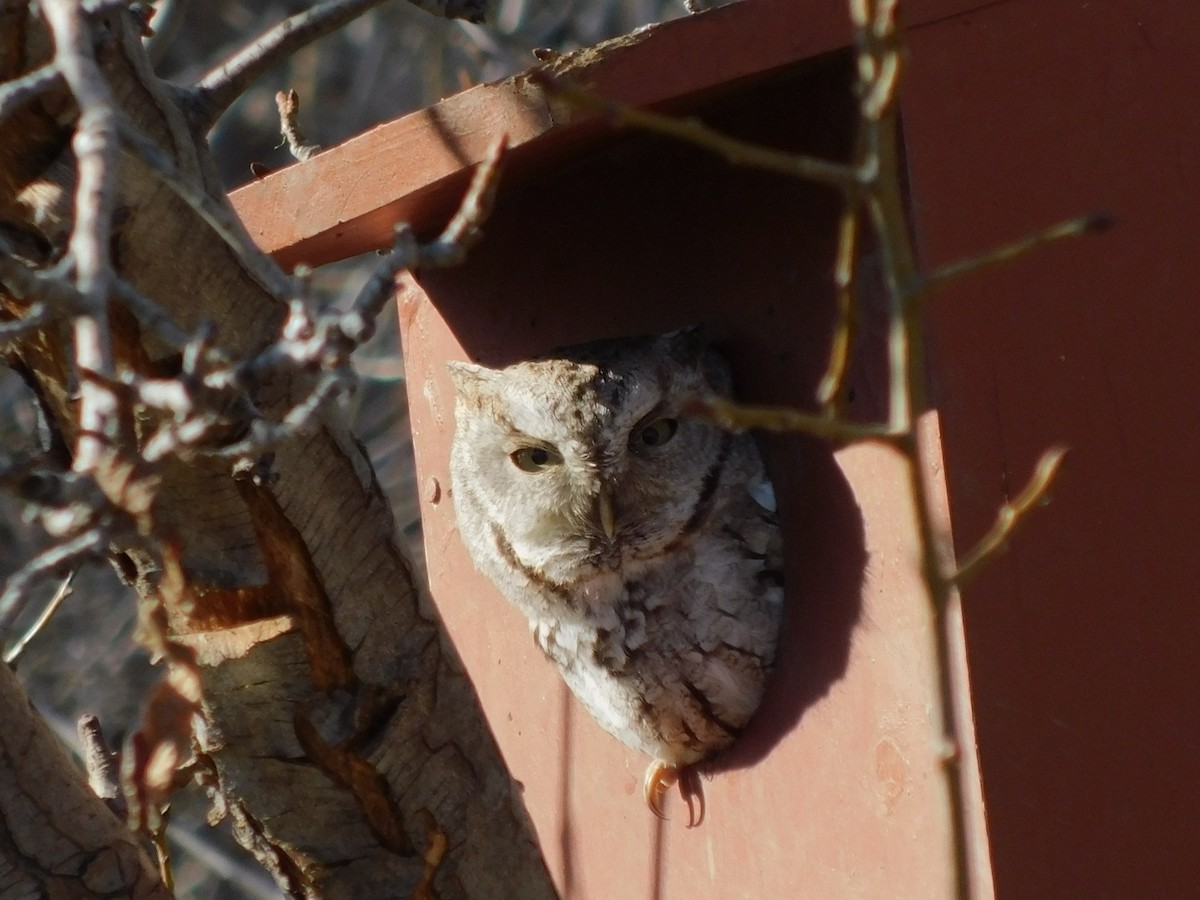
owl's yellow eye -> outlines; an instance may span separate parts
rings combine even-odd
[[[539,446],[521,448],[510,454],[510,458],[519,469],[526,472],[540,472],[551,466],[562,463],[562,457],[550,448]]]
[[[668,442],[676,433],[678,429],[678,423],[676,419],[664,417],[651,422],[641,428],[635,436],[634,445],[639,448],[660,446]]]

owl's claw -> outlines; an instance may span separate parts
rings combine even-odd
[[[668,818],[662,810],[662,804],[665,793],[678,782],[681,794],[688,806],[688,828],[696,827],[703,821],[705,813],[703,792],[696,769],[691,766],[677,767],[662,760],[655,760],[647,769],[643,786],[645,802],[654,815],[663,820]]]
[[[665,793],[678,779],[679,770],[674,766],[662,760],[656,760],[648,766],[644,779],[643,790],[645,802],[653,814],[661,819],[668,819],[662,809],[662,801]]]

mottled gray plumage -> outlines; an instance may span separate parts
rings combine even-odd
[[[690,397],[730,392],[728,365],[691,329],[656,337],[604,341],[560,351],[551,357],[494,370],[466,363],[449,364],[457,392],[456,427],[450,466],[459,531],[477,566],[528,619],[535,638],[574,692],[604,729],[658,761],[648,774],[647,798],[657,813],[657,783],[731,743],[757,708],[773,661],[782,608],[782,553],[773,495],[753,439],[683,415]]]

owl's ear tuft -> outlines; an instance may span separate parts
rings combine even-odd
[[[446,365],[457,395],[465,399],[477,396],[498,380],[501,372],[477,364],[460,361],[449,361]]]
[[[705,328],[701,323],[680,328],[665,334],[659,339],[667,353],[671,358],[683,364],[695,365],[709,345]]]

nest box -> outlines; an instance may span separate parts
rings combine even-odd
[[[534,645],[523,620],[473,568],[457,537],[447,481],[454,398],[444,362],[461,358],[497,365],[594,338],[651,333],[701,321],[732,361],[741,399],[811,409],[834,318],[833,261],[840,197],[829,189],[737,166],[689,144],[613,128],[595,116],[568,122],[529,74],[464,91],[248,186],[233,197],[252,235],[284,265],[320,264],[387,245],[400,218],[431,234],[453,213],[473,166],[502,132],[513,147],[486,235],[462,266],[409,278],[398,297],[431,592],[478,691],[563,894],[573,897],[947,897],[949,830],[931,712],[936,707],[935,641],[916,569],[916,540],[900,462],[885,446],[830,447],[800,436],[763,438],[786,529],[788,613],[776,677],[757,719],[705,786],[707,820],[689,832],[677,798],[665,825],[647,813],[639,793],[645,762],[590,721]],[[1003,555],[963,591],[957,660],[971,881],[981,897],[1187,896],[1200,884],[1194,841],[1200,822],[1200,717],[1194,700],[1200,609],[1192,571],[1200,506],[1188,475],[1200,453],[1196,406],[1200,257],[1193,246],[1200,191],[1200,123],[1190,85],[1200,36],[1200,6],[1144,2],[913,0],[905,5],[910,53],[900,107],[913,219],[924,263],[934,266],[978,253],[1069,216],[1104,208],[1117,220],[1111,235],[1045,250],[941,290],[927,311],[933,410],[923,419],[923,459],[939,488],[935,501],[960,553],[972,546],[1051,442],[1073,448],[1051,507],[1035,514]],[[613,99],[692,117],[745,140],[833,159],[848,158],[857,118],[848,14],[840,0],[751,0],[661,25],[546,63]],[[885,408],[886,373],[879,350],[886,307],[866,257],[857,361],[848,378],[851,415],[874,419]]]

